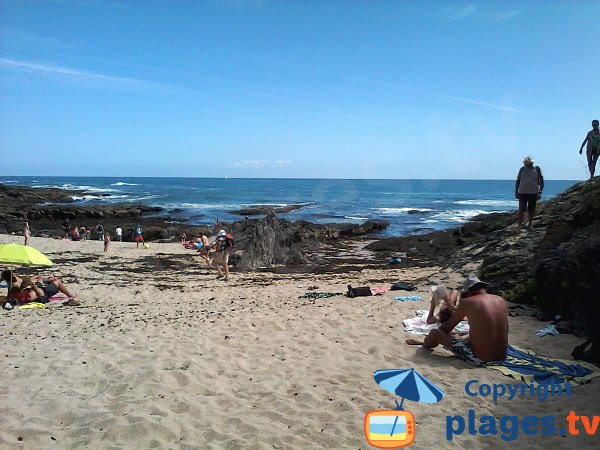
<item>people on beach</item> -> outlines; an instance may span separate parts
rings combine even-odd
[[[74,226],[72,230],[71,236],[71,240],[75,241],[79,241],[80,240],[80,236],[79,229],[77,226]]]
[[[600,153],[600,136],[599,121],[595,119],[592,122],[592,130],[588,132],[580,147],[579,154],[582,154],[583,147],[586,146],[586,154],[589,172],[590,174],[590,179],[594,177],[596,164]]]
[[[60,292],[66,295],[68,299],[65,305],[72,306],[79,306],[80,304],[76,299],[76,295],[71,292],[65,285],[60,278],[54,276],[44,279],[41,275],[29,276],[23,275],[21,276],[11,270],[4,270],[1,274],[1,279],[8,284],[8,293],[7,297],[9,301],[12,300],[21,303],[36,302],[47,303],[50,297],[54,296]]]
[[[519,231],[522,227],[525,212],[527,209],[528,215],[528,228],[531,227],[537,201],[541,196],[544,186],[544,180],[541,170],[538,166],[534,166],[534,161],[530,156],[526,156],[523,161],[523,166],[519,170],[515,185],[515,197],[519,200],[518,223]]]
[[[122,242],[122,237],[123,231],[121,227],[119,226],[118,226],[115,231],[115,236],[116,234],[117,241]]]
[[[440,285],[431,287],[432,293],[430,308],[426,322],[426,323],[430,324],[439,322],[444,323],[450,319],[456,308],[457,302],[458,304],[459,292],[453,289],[449,293],[444,285]],[[435,310],[438,304],[441,305],[437,315],[435,314]]]
[[[206,235],[202,235],[199,237],[194,238],[194,240],[197,251],[204,260],[210,265],[209,253],[211,249]]]
[[[104,252],[108,252],[110,246],[111,238],[110,240],[110,235],[107,231],[104,235]]]
[[[184,245],[187,240],[187,236],[185,232],[186,231],[182,231],[180,235],[181,243]]]
[[[471,273],[464,281],[461,293],[461,299],[450,319],[444,323],[438,328],[430,331],[424,340],[410,339],[405,340],[408,345],[421,345],[432,350],[440,344],[466,362],[478,365],[486,362],[497,361],[505,359],[508,345],[508,315],[505,300],[500,296],[487,294],[487,284]],[[468,338],[460,339],[451,333],[455,326],[466,317],[468,320],[470,329]]]
[[[215,251],[215,255],[213,259],[213,266],[218,270],[218,279],[222,278],[227,282],[229,279],[229,256],[233,246],[233,240],[231,236],[227,234],[225,230],[221,229],[218,233],[214,245]]]
[[[68,216],[62,224],[63,231],[65,232],[65,239],[70,239],[71,227],[70,218],[69,220]]]
[[[143,233],[141,226],[138,224],[135,229],[133,235],[134,239],[136,243],[136,248],[139,248],[139,244],[142,243],[143,246],[144,242]]]
[[[80,226],[79,229],[79,236],[81,240],[87,240],[88,238],[88,231],[85,226]]]
[[[31,237],[31,233],[29,225],[27,221],[23,223],[23,227],[22,232],[24,239],[24,245],[28,247],[29,239]]]
[[[104,228],[102,224],[100,222],[96,227],[96,231],[98,240],[103,241],[104,239]]]

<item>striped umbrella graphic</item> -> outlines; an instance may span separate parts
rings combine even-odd
[[[403,410],[402,406],[405,399],[413,401],[428,403],[435,403],[441,401],[444,395],[443,391],[428,380],[413,368],[409,369],[401,369],[379,370],[374,373],[374,378],[377,384],[392,393],[402,397],[401,403],[396,402],[396,410]],[[396,416],[390,435],[393,435],[397,421]]]

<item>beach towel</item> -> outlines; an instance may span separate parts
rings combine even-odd
[[[301,296],[299,296],[299,298],[304,299],[319,299],[328,298],[340,295],[343,295],[343,293],[339,293],[319,292],[308,292],[310,293],[306,293]]]
[[[418,301],[422,299],[421,296],[417,295],[413,296],[398,296],[394,297],[394,300],[401,301]]]
[[[553,324],[550,324],[545,327],[541,329],[536,331],[534,334],[541,337],[542,336],[548,335],[557,336],[560,334],[559,332]]]
[[[390,290],[392,288],[389,286],[382,286],[380,287],[372,287],[371,290],[372,295],[382,295],[386,292]]]
[[[506,359],[501,362],[494,362],[483,364],[488,368],[500,371],[501,373],[514,379],[522,381],[528,384],[541,385],[546,385],[550,384],[559,385],[563,385],[567,381],[576,384],[582,384],[590,382],[594,378],[600,376],[600,368],[589,363],[549,358],[535,354],[533,351],[522,349],[509,345]]]
[[[416,313],[416,317],[403,320],[403,324],[405,328],[405,331],[415,334],[423,335],[427,335],[431,330],[439,327],[441,323],[428,324],[426,321],[429,311],[425,310],[418,310]],[[469,334],[469,325],[467,321],[463,320],[454,328],[453,332],[460,334]]]

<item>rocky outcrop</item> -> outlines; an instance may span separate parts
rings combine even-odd
[[[61,223],[68,218],[72,221],[72,226],[85,226],[92,229],[99,223],[115,229],[117,225],[125,229],[134,228],[136,223],[142,219],[149,225],[158,226],[158,221],[151,217],[162,211],[162,208],[138,204],[92,205],[74,205],[73,196],[84,195],[85,191],[68,191],[50,188],[34,188],[0,185],[0,233],[15,233],[20,231],[24,221],[29,221],[34,235],[43,235],[50,236],[63,234]]]
[[[303,207],[303,205],[291,205],[276,207],[265,205],[259,205],[232,211],[233,215],[234,214],[246,216],[253,216],[267,214],[271,212],[278,213],[288,213]]]
[[[145,240],[171,242],[179,240],[181,233],[185,232],[188,239],[203,235],[210,237],[215,234],[211,226],[191,226],[171,218],[160,208],[143,205],[74,205],[71,196],[86,194],[82,191],[65,191],[58,189],[36,189],[25,187],[0,185],[0,233],[19,233],[24,220],[29,220],[33,236],[65,236],[61,224],[69,217],[72,226],[84,226],[92,230],[91,239],[96,237],[95,228],[98,223],[102,223],[106,232],[113,234],[117,226],[122,228],[124,241],[133,241],[133,230],[138,223],[143,227]],[[312,253],[323,243],[336,243],[383,230],[389,225],[385,222],[368,221],[362,224],[315,224],[304,221],[291,222],[277,217],[273,210],[268,210],[265,218],[239,221],[232,224],[223,224],[226,230],[233,232],[235,239],[235,251],[231,259],[236,269],[240,270],[264,268],[279,266],[298,267],[304,265],[307,269],[320,262],[306,255]],[[170,214],[181,212],[174,210]]]
[[[293,222],[280,218],[273,212],[269,212],[264,219],[238,221],[229,227],[234,233],[236,250],[231,259],[235,267],[242,269],[255,269],[280,265],[293,266],[317,263],[305,255],[306,251],[322,243],[361,236],[376,232],[384,229],[388,226],[387,222],[368,221],[361,225],[343,224],[315,224],[304,221],[297,221]]]
[[[457,229],[420,236],[387,239],[371,244],[370,248],[381,253],[405,255],[407,261],[416,264],[438,264],[461,272],[466,267],[478,269],[482,279],[491,283],[495,290],[513,302],[537,305],[545,318],[552,319],[557,315],[572,321],[574,330],[579,333],[587,333],[590,327],[597,328],[600,317],[600,179],[596,178],[576,185],[551,200],[540,203],[531,229],[518,231],[516,225],[516,213],[482,215]]]

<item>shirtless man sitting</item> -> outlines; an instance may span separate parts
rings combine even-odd
[[[20,276],[11,270],[4,270],[1,275],[1,279],[6,281],[9,287],[8,298],[15,298],[22,303],[35,301],[43,303],[48,302],[48,299],[60,292],[66,295],[69,300],[63,304],[70,306],[79,306],[80,304],[76,299],[74,294],[66,287],[60,278],[55,277],[45,280],[40,275],[34,276]]]
[[[481,281],[474,275],[468,275],[463,284],[461,300],[451,318],[437,329],[431,330],[424,340],[407,339],[406,343],[410,345],[422,345],[427,348],[433,349],[440,344],[464,361],[477,365],[487,362],[505,359],[508,345],[508,315],[505,300],[501,297],[487,293],[487,283]],[[466,317],[469,320],[470,334],[466,339],[460,339],[450,333],[457,324]]]

